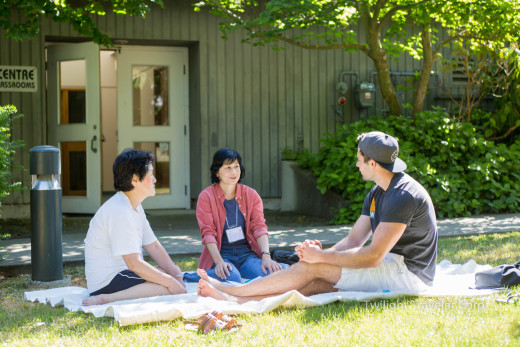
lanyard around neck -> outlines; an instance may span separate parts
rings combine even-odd
[[[235,213],[236,221],[234,227],[238,226],[238,204],[235,199],[234,201],[235,201],[236,212]],[[231,229],[230,228],[227,217],[227,212],[226,215],[226,221],[227,229]]]

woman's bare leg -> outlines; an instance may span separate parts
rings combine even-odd
[[[83,298],[82,304],[83,306],[96,305],[100,305],[105,304],[116,301],[126,300],[170,294],[169,290],[165,287],[161,285],[149,282],[145,282],[121,291],[109,294],[102,294],[90,297]]]

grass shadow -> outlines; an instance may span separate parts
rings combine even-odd
[[[415,297],[401,297],[403,298],[374,300],[368,301],[338,301],[326,305],[308,308],[305,309],[304,313],[301,317],[301,319],[304,324],[316,324],[323,321],[328,321],[346,318],[353,313],[357,314],[368,314],[372,316],[382,315],[387,310],[392,310],[400,306],[408,306],[415,302],[419,298]]]
[[[438,245],[438,260],[447,259],[456,264],[461,264],[471,259],[475,260],[478,264],[489,264],[493,266],[511,263],[513,259],[520,259],[520,249],[518,246],[518,240],[520,232],[512,232],[508,233],[503,233],[485,234],[444,238],[439,238]]]

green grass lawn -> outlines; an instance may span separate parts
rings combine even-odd
[[[217,333],[210,335],[202,335],[185,329],[182,318],[172,321],[121,327],[111,318],[95,318],[89,314],[69,312],[63,308],[52,308],[48,305],[23,301],[24,283],[31,275],[0,279],[0,344],[12,346],[92,345],[97,346],[128,345],[173,345],[186,346],[209,345],[299,346],[308,345],[372,345],[395,346],[409,345],[496,346],[520,346],[520,305],[496,303],[495,298],[505,296],[505,292],[492,296],[476,298],[407,298],[366,302],[340,302],[313,308],[279,308],[271,312],[255,315],[239,315],[235,318],[244,325],[234,334]],[[512,263],[520,259],[520,232],[465,237],[447,238],[439,240],[438,260],[447,259],[455,263],[463,263],[472,258],[480,264],[498,265],[504,263]],[[74,285],[85,285],[82,265],[64,268],[64,276],[71,277]],[[196,268],[197,260],[191,257],[175,260],[183,269],[192,270]],[[515,288],[512,292],[520,292],[520,288]]]

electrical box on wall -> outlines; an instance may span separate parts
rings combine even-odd
[[[359,108],[367,108],[375,106],[375,93],[376,91],[374,83],[364,82],[360,82],[362,83],[357,84],[354,91],[354,95],[356,106]]]

